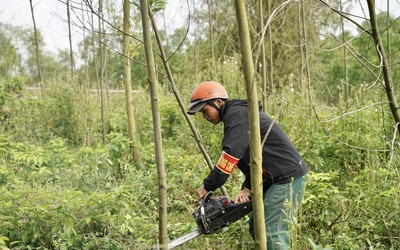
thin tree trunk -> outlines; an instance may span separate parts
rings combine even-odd
[[[99,81],[100,95],[101,115],[102,133],[102,141],[104,145],[106,142],[106,138],[105,117],[105,112],[104,95],[104,91],[103,87],[104,83],[104,70],[105,66],[104,59],[104,51],[103,38],[104,36],[102,26],[103,5],[103,1],[99,0],[99,7],[98,12],[99,16],[98,21],[98,27],[99,31],[98,35],[99,39],[100,59],[100,77]]]
[[[199,67],[200,58],[199,53],[199,37],[198,32],[195,31],[194,34],[194,67],[195,77],[196,81],[198,79]],[[195,23],[195,27],[199,27],[199,21],[197,18],[193,21],[197,23]],[[197,15],[197,9],[195,4],[194,7],[194,15]]]
[[[67,15],[68,33],[69,42],[70,58],[70,68],[71,76],[75,75],[74,74],[74,61],[73,52],[72,39],[71,28],[70,11],[70,0],[67,0],[66,4],[67,6]]]
[[[270,89],[270,93],[274,94],[275,92],[274,80],[273,75],[273,49],[272,30],[272,25],[270,24],[268,28],[268,34],[269,52],[269,75]],[[271,15],[271,1],[268,1],[268,17],[272,16]]]
[[[208,13],[209,31],[210,39],[211,57],[212,62],[211,73],[211,77],[213,80],[215,73],[215,65],[214,48],[213,30],[212,9],[212,3],[209,2],[212,0],[207,0],[208,9]]]
[[[311,115],[312,111],[311,89],[311,80],[309,67],[308,50],[308,49],[305,43],[307,40],[307,33],[305,21],[305,5],[303,1],[301,2],[302,10],[301,8],[302,23],[302,27],[304,44],[304,63],[306,74],[306,78],[307,94],[309,102],[309,115]]]
[[[260,131],[260,125],[258,105],[257,88],[254,79],[254,66],[252,56],[250,38],[245,4],[245,0],[235,0],[235,4],[239,31],[240,42],[242,57],[243,68],[249,105],[249,125],[251,156],[250,155],[251,163],[251,176],[253,203],[253,210],[255,234],[255,239],[256,249],[266,249],[266,238],[264,213],[262,177],[262,153]]]
[[[153,123],[156,159],[159,183],[158,181],[159,189],[159,237],[160,249],[167,249],[168,240],[167,233],[167,183],[162,152],[162,147],[161,124],[158,103],[156,74],[152,49],[151,34],[149,20],[149,10],[147,0],[140,0],[140,7],[142,19],[143,33],[144,42],[148,74],[148,79],[150,87]]]
[[[386,33],[387,37],[387,48],[388,60],[388,64],[390,65],[390,69],[392,72],[391,55],[391,48],[390,39],[391,41],[390,35],[389,28]],[[390,15],[389,0],[387,0],[387,8],[386,17],[387,27],[390,27]]]
[[[86,40],[86,35],[85,28],[83,28],[82,31],[83,55],[82,53],[83,63],[83,68],[86,79],[84,86],[84,92],[85,100],[87,104],[90,102],[90,82],[88,62],[87,57],[88,59],[88,46]],[[91,136],[90,129],[87,124],[88,120],[88,116],[90,116],[90,114],[85,113],[84,127],[85,129],[85,136],[84,145],[91,145]],[[87,5],[86,5],[84,0],[81,0],[81,4],[82,8],[81,7],[82,24],[85,24],[85,13],[87,13]]]
[[[367,0],[371,26],[372,34],[378,55],[380,58],[382,66],[386,94],[389,101],[389,104],[396,126],[399,127],[400,121],[400,108],[397,103],[393,88],[393,81],[389,63],[383,46],[381,36],[379,32],[375,12],[375,7],[374,0]],[[400,135],[400,128],[398,131]]]
[[[345,46],[343,46],[343,64],[344,68],[343,85],[344,95],[344,99],[346,110],[348,110],[349,106],[348,100],[349,96],[348,77],[347,57],[347,51]],[[345,34],[343,18],[344,17],[340,16],[340,21],[342,37],[342,43],[345,44]],[[340,0],[339,7],[340,5],[340,9],[341,13],[343,11],[342,0]]]
[[[102,40],[101,38],[103,48],[102,51],[102,74],[103,82],[106,94],[107,100],[107,104],[106,102],[105,107],[109,107],[110,105],[110,97],[109,84],[107,68],[108,50],[106,46],[107,42],[108,42],[107,39],[105,32],[106,31],[105,27],[105,23],[106,23],[103,18],[103,12],[101,15],[102,22],[101,23],[102,29],[101,27],[102,33],[101,31]]]
[[[91,12],[91,21],[90,19],[91,27],[91,35],[92,33],[91,40],[91,47],[92,45],[91,51],[93,58],[95,71],[96,81],[96,87],[98,96],[100,96],[100,85],[99,66],[97,52],[95,41],[95,36],[96,30],[95,32],[94,18],[94,14],[95,13]],[[99,31],[98,34],[98,39],[100,39],[99,35]]]
[[[130,38],[130,0],[124,0],[123,9],[124,13],[123,24],[123,57],[124,75],[125,93],[127,113],[128,123],[129,128],[130,148],[132,156],[132,159],[135,164],[140,165],[139,151],[138,150],[139,142],[136,130],[136,127],[134,115],[134,111],[132,94],[131,79],[131,68],[129,56],[129,51],[131,39]]]
[[[36,23],[34,13],[32,0],[30,0],[30,5],[32,18],[34,29],[35,45],[36,57],[38,73],[39,82],[42,98],[44,95],[43,78],[41,66],[41,62],[39,50],[39,45],[38,41]]]
[[[188,123],[196,142],[208,165],[210,170],[212,170],[214,166],[203,144],[199,133],[191,120],[186,112],[185,106],[179,94],[167,60],[167,57],[160,38],[156,24],[153,17],[150,12],[150,16],[157,43],[160,50],[161,58],[163,62],[165,70],[166,70],[167,76],[175,97],[178,103],[185,118]],[[229,197],[224,187],[223,186],[220,188],[223,195]]]
[[[267,83],[267,70],[265,45],[264,41],[261,41],[261,76],[262,84],[261,84],[263,92],[262,94],[263,100],[263,108],[265,112],[267,108],[267,96],[268,92]],[[260,28],[261,32],[264,27],[264,18],[263,1],[259,1],[259,10]],[[268,3],[269,5],[269,0]]]
[[[300,4],[298,4],[298,27],[299,37],[300,55],[299,74],[299,75],[301,94],[305,96],[302,97],[306,97],[305,92],[306,94],[304,87],[304,50],[302,34],[303,33],[302,22],[302,5]]]
[[[87,61],[88,55],[88,46],[85,40],[86,40],[86,36],[85,29],[86,28],[82,29],[82,33],[83,49],[83,62],[84,70],[86,78],[86,96],[89,97],[90,93],[89,88],[90,90],[90,76],[88,68],[88,59]],[[85,23],[85,11],[87,11],[87,7],[85,4],[86,9],[85,10],[82,6],[82,23]],[[84,0],[82,0],[81,5],[84,6]]]

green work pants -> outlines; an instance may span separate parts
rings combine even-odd
[[[283,184],[273,184],[264,194],[264,212],[266,229],[267,243],[267,250],[283,250],[290,249],[290,242],[289,240],[290,236],[289,223],[296,214],[297,208],[299,207],[304,191],[306,180],[306,175],[304,175],[291,182]],[[254,229],[253,216],[251,216],[249,223],[250,233],[254,240]]]

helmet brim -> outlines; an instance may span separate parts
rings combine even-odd
[[[193,115],[202,109],[206,104],[207,103],[203,101],[201,102],[194,102],[189,105],[187,113],[190,115]]]

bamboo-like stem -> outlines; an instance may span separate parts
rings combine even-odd
[[[124,11],[123,26],[124,33],[123,36],[123,53],[125,56],[123,57],[124,75],[125,94],[127,114],[128,124],[128,130],[130,142],[130,148],[132,156],[132,159],[135,164],[140,165],[140,160],[138,148],[139,146],[139,142],[137,134],[135,121],[133,101],[132,95],[131,76],[131,66],[129,58],[129,51],[131,39],[130,36],[124,34],[130,34],[130,4],[129,0],[124,0],[123,11]]]
[[[142,19],[143,33],[143,38],[147,63],[148,79],[150,87],[151,103],[152,107],[153,125],[156,159],[158,176],[159,194],[159,237],[160,249],[167,249],[168,240],[167,233],[167,184],[165,168],[162,153],[162,146],[161,123],[158,104],[157,83],[156,73],[152,48],[150,25],[149,18],[149,8],[146,0],[140,0],[140,7]]]
[[[244,0],[235,0],[235,5],[238,25],[243,68],[249,106],[249,140],[251,151],[250,159],[251,163],[250,171],[251,177],[251,188],[253,199],[253,209],[255,240],[256,249],[266,249],[266,241],[265,222],[263,198],[262,171],[262,152],[260,130],[260,124],[258,104],[257,90],[254,77],[254,66],[251,49],[250,34],[248,25],[246,9]]]
[[[39,82],[42,98],[44,95],[43,78],[40,55],[39,50],[39,45],[37,31],[36,23],[34,13],[33,5],[32,0],[30,0],[30,5],[31,13],[34,29],[34,39],[35,43],[36,59],[38,72]]]

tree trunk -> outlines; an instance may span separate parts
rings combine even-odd
[[[343,46],[343,65],[344,69],[343,84],[344,95],[344,99],[346,110],[347,111],[349,107],[349,100],[348,102],[349,96],[348,77],[347,55],[347,51],[345,46]],[[344,44],[346,43],[345,38],[345,33],[343,17],[341,15],[340,17],[340,21],[342,37],[342,44]],[[341,13],[343,10],[343,6],[342,0],[340,0],[340,4],[339,4]]]
[[[210,3],[210,0],[207,0],[208,12],[209,31],[210,39],[211,57],[212,62],[211,73],[211,78],[213,79],[215,75],[215,65],[214,48],[213,29],[212,10],[212,3]]]
[[[144,42],[148,74],[148,80],[150,85],[151,103],[152,107],[153,125],[155,145],[156,159],[159,182],[159,237],[160,249],[167,249],[168,240],[167,235],[167,184],[162,152],[162,147],[161,124],[158,103],[156,74],[152,49],[151,34],[149,20],[149,10],[147,0],[140,0],[140,7],[142,19],[143,33]]]
[[[104,93],[104,75],[105,69],[104,71],[105,66],[104,59],[104,51],[103,38],[104,36],[102,26],[103,1],[99,0],[99,4],[98,15],[99,15],[98,22],[98,36],[100,55],[100,76],[99,80],[100,96],[101,114],[102,134],[102,141],[104,145],[106,142],[106,137],[105,118],[105,114]]]
[[[299,72],[299,76],[300,84],[301,94],[305,96],[302,97],[304,98],[307,96],[303,93],[306,93],[304,83],[304,50],[302,34],[302,13],[301,15],[302,9],[302,5],[300,4],[298,4],[298,29],[300,34],[299,37],[300,57]]]
[[[44,95],[43,78],[41,66],[41,61],[40,57],[38,40],[37,33],[36,23],[34,13],[32,0],[30,0],[30,4],[32,19],[34,28],[35,46],[36,56],[38,73],[39,83],[41,91],[41,95],[43,96]]]
[[[125,93],[127,113],[130,143],[130,147],[132,156],[132,159],[135,164],[140,165],[139,150],[138,152],[139,141],[137,136],[135,120],[134,115],[134,110],[132,94],[131,79],[131,68],[129,56],[129,51],[131,39],[130,38],[130,4],[129,0],[124,0],[123,9],[124,13],[123,24],[123,57],[124,75]]]
[[[199,51],[199,36],[198,32],[195,31],[194,34],[194,64],[193,62],[195,77],[194,79],[198,80],[199,70],[199,64],[200,60]],[[194,21],[195,23],[195,27],[198,27],[199,25],[199,19],[196,18]],[[194,7],[194,15],[197,15],[197,9],[195,4]]]
[[[265,45],[264,41],[260,41],[261,43],[261,78],[262,82],[261,86],[263,91],[262,95],[263,99],[263,108],[265,112],[267,108],[267,99],[268,93],[267,80],[267,70]],[[263,1],[259,1],[259,13],[260,27],[260,31],[261,33],[264,27],[264,18]]]
[[[375,12],[375,7],[374,0],[367,0],[371,26],[372,32],[371,34],[374,40],[374,41],[378,55],[380,58],[382,66],[386,94],[389,101],[389,104],[396,126],[399,127],[400,121],[400,108],[397,103],[394,93],[393,86],[393,81],[389,63],[384,49],[380,33],[379,32]],[[400,128],[398,131],[400,135]]]
[[[270,93],[273,94],[275,93],[275,88],[273,74],[273,50],[272,31],[272,26],[270,23],[268,30],[268,34],[269,52],[269,79],[270,85],[269,83],[270,89]],[[268,1],[268,16],[270,19],[271,15],[271,1]]]
[[[249,130],[250,136],[249,140],[251,151],[251,176],[253,203],[253,210],[255,234],[255,239],[256,249],[266,249],[266,238],[264,212],[263,198],[262,173],[262,153],[260,133],[260,125],[258,105],[257,88],[254,79],[254,68],[251,49],[250,36],[245,5],[245,0],[235,0],[235,4],[238,24],[244,76],[246,84],[247,95],[249,104]]]
[[[307,38],[307,32],[305,20],[305,6],[304,2],[301,2],[301,6],[302,28],[303,38],[304,50],[304,61],[306,81],[307,90],[307,94],[309,102],[309,111],[308,109],[309,115],[311,115],[312,111],[311,89],[311,79],[309,66],[308,49],[306,44]]]
[[[392,73],[392,69],[393,65],[391,63],[391,48],[390,39],[391,41],[390,33],[391,32],[387,31],[387,47],[388,61],[389,66],[390,64],[390,69]],[[390,9],[389,0],[387,0],[387,4],[386,19],[387,27],[389,27],[391,26],[390,21]]]
[[[91,51],[94,63],[96,82],[96,87],[98,96],[100,96],[100,82],[99,69],[99,65],[98,61],[96,45],[95,40],[96,42],[95,33],[96,35],[94,20],[94,10],[93,12],[92,10],[90,18],[91,17],[90,23],[91,25]],[[91,8],[93,7],[89,6],[90,9],[93,9]],[[100,39],[99,37],[98,35],[98,39]],[[85,6],[88,6],[88,2],[87,5]]]
[[[71,76],[75,75],[74,74],[74,63],[73,50],[72,41],[71,28],[70,11],[70,0],[67,0],[66,4],[67,6],[67,15],[68,33],[69,42],[70,58],[70,68]]]
[[[85,40],[86,40],[86,36],[85,29],[86,28],[82,29],[82,36],[83,48],[83,52],[82,56],[83,60],[84,71],[86,78],[86,96],[89,97],[89,92],[90,94],[89,88],[90,90],[90,76],[88,68],[88,59],[87,61],[88,55],[88,46]],[[86,7],[84,9],[83,6],[81,10],[82,12],[82,23],[85,23],[85,12],[87,12],[87,7],[82,0],[81,5]]]

